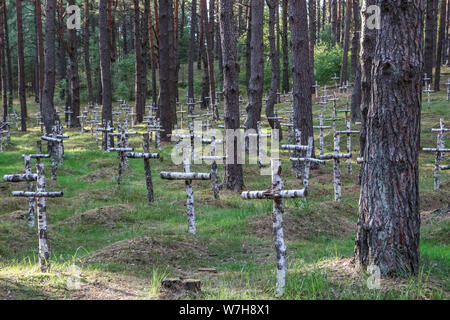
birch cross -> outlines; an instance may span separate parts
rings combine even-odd
[[[333,174],[334,178],[334,185],[335,201],[340,202],[341,200],[341,193],[340,166],[339,168],[340,163],[340,159],[347,159],[352,157],[352,153],[345,153],[347,154],[340,153],[340,134],[336,133],[334,136],[334,153],[332,154],[319,156],[319,160],[334,160]]]
[[[195,101],[191,98],[187,100],[189,101],[187,103],[188,109],[188,111],[189,115],[193,114],[195,109],[195,103],[196,105]]]
[[[294,190],[283,190],[283,184],[281,175],[282,171],[281,163],[281,159],[272,159],[271,162],[272,180],[272,184],[269,189],[262,191],[250,191],[242,192],[241,197],[246,200],[257,199],[266,199],[273,200],[273,209],[272,213],[274,241],[275,245],[277,261],[277,288],[276,293],[278,297],[282,296],[284,292],[287,267],[286,256],[286,248],[284,240],[283,223],[283,218],[284,208],[283,199],[290,198],[302,198],[306,197],[307,193],[306,189]]]
[[[339,100],[336,96],[335,92],[334,94],[334,97],[329,99],[329,101],[333,101],[333,109],[332,118],[324,119],[327,121],[331,121],[334,123],[332,124],[333,134],[337,133],[336,132],[336,121],[339,121],[343,119],[341,118],[337,118],[336,108],[337,106],[336,102]]]
[[[433,133],[437,133],[437,148],[423,148],[423,151],[428,152],[436,152],[434,172],[434,190],[439,190],[440,186],[440,182],[439,171],[441,159],[445,156],[445,152],[450,152],[450,149],[445,149],[445,133],[450,132],[450,128],[445,128],[444,119],[440,118],[440,127],[436,129],[435,127],[431,130]]]
[[[52,169],[51,176],[52,180],[56,180],[56,176],[58,159],[60,156],[60,150],[59,144],[61,144],[63,140],[59,138],[56,137],[56,134],[53,127],[51,136],[42,136],[41,139],[45,141],[50,142],[50,146],[52,159]]]
[[[116,148],[109,148],[108,151],[118,152],[119,165],[118,170],[118,189],[120,189],[121,185],[123,170],[124,167],[126,167],[126,153],[134,151],[133,150],[133,148],[125,147],[126,133],[125,131],[121,131],[119,134],[118,147]]]
[[[447,87],[447,101],[450,101],[450,78],[448,78],[447,81],[446,85]]]
[[[424,91],[426,94],[427,92],[427,106],[429,110],[431,106],[431,93],[434,93],[434,90],[431,89],[431,84],[428,84],[428,85]]]
[[[135,135],[138,133],[136,132],[129,132],[124,128],[117,133],[109,133],[109,136],[116,137],[118,137],[118,141],[117,146],[118,148],[109,148],[108,151],[115,151],[119,152],[119,150],[117,149],[130,149],[129,146],[129,139],[128,139],[130,135]],[[124,155],[123,153],[123,165],[127,168],[129,167],[128,158],[125,153]],[[133,151],[132,147],[131,150],[126,150],[122,152],[128,152]],[[111,149],[116,149],[114,150]]]
[[[150,134],[152,135],[153,132],[155,132],[155,147],[157,150],[161,150],[161,132],[163,132],[165,131],[162,127],[160,123],[160,119],[158,118],[157,120],[156,117],[153,121],[153,125],[151,125],[147,126],[147,129],[150,129]]]
[[[308,145],[304,146],[299,144],[298,145],[282,146],[281,149],[286,149],[290,148],[299,151],[306,151],[306,157],[293,157],[289,160],[295,163],[304,163],[303,178],[303,186],[306,191],[309,185],[309,180],[311,164],[312,163],[322,164],[326,162],[312,157],[312,155],[314,146],[313,145],[314,141],[313,137],[308,137]],[[300,131],[297,130],[299,139],[301,136]],[[301,139],[298,140],[301,141]]]
[[[358,134],[361,132],[356,130],[351,130],[351,121],[349,120],[346,121],[347,126],[347,130],[343,131],[338,131],[335,133],[340,134],[346,134],[347,136],[347,153],[351,153],[351,135],[354,134]],[[348,158],[347,161],[348,173],[351,174],[352,174],[352,165],[351,158]]]
[[[211,180],[211,173],[200,173],[190,172],[190,160],[189,153],[187,148],[183,148],[183,156],[184,172],[160,172],[161,179],[176,180],[185,180],[187,200],[187,205],[188,227],[189,233],[196,234],[196,220],[194,206],[194,197],[192,183],[193,180]]]
[[[331,80],[334,80],[335,85],[335,89],[339,88],[338,87],[337,80],[341,79],[335,74],[334,77],[331,78]]]
[[[81,134],[85,134],[84,133],[85,128],[84,130],[85,121],[87,117],[84,112],[80,115],[76,117],[79,119],[81,119],[81,129],[80,127]]]
[[[315,93],[315,97],[317,100],[318,96],[318,89],[320,88],[320,84],[319,86],[317,81],[315,81],[315,85],[312,85],[312,86],[315,90],[314,89]]]
[[[111,142],[108,134],[113,132],[115,128],[111,127],[111,122],[109,119],[107,122],[103,121],[103,126],[96,130],[102,132],[102,149],[106,151],[111,147],[110,145],[110,141]]]
[[[160,155],[157,153],[150,153],[149,146],[150,142],[149,141],[149,134],[143,134],[143,153],[129,152],[126,153],[126,156],[131,159],[144,159],[144,166],[146,179],[147,193],[147,198],[149,203],[154,203],[154,196],[150,164],[150,159],[160,159]]]
[[[218,156],[217,151],[216,144],[224,142],[220,140],[216,140],[214,134],[209,141],[209,139],[202,139],[202,143],[206,143],[210,144],[211,150],[209,156],[203,156],[199,159],[207,161],[212,161],[211,166],[211,175],[213,182],[213,187],[212,189],[214,194],[214,198],[219,201],[220,197],[219,193],[221,188],[221,184],[219,182],[218,170],[218,166],[216,161],[222,161],[226,159],[226,156]]]
[[[3,152],[4,150],[4,136],[7,136],[9,133],[10,132],[5,130],[1,131],[0,129],[0,152]]]
[[[184,111],[183,109],[183,105],[184,104],[180,103],[180,110],[175,113],[180,114],[180,129],[183,129],[183,125],[184,113],[186,113],[185,109]]]
[[[65,112],[66,115],[67,113],[67,128],[71,128],[71,119],[73,112],[70,107],[69,105],[67,109]]]
[[[324,126],[324,120],[323,113],[321,113],[319,119],[319,126],[313,126],[313,129],[319,129],[320,131],[319,139],[319,143],[320,155],[323,155],[324,153],[324,130],[327,129],[331,129],[331,126]]]
[[[257,133],[255,134],[249,133],[248,136],[251,137],[256,137],[257,139],[257,144],[258,164],[261,169],[264,165],[264,154],[265,156],[264,149],[265,141],[267,141],[263,138],[271,137],[271,134],[263,134],[262,132],[261,123],[259,120],[257,123]]]
[[[63,192],[47,192],[45,186],[44,165],[39,161],[40,157],[36,157],[37,161],[36,168],[37,174],[22,174],[6,175],[3,177],[4,181],[11,182],[17,182],[24,181],[31,182],[36,181],[36,191],[13,191],[11,196],[18,197],[24,197],[28,198],[33,197],[37,203],[38,230],[39,240],[39,258],[42,272],[47,272],[50,267],[50,253],[48,244],[46,214],[46,198],[61,197],[63,196]]]

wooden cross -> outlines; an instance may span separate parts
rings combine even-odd
[[[129,136],[138,134],[136,133],[138,132],[130,132],[125,129],[127,128],[123,128],[117,133],[110,133],[107,135],[114,137],[118,137],[117,149],[128,149],[129,145]],[[123,156],[123,164],[127,169],[129,166],[128,157],[124,153]],[[110,150],[114,148],[109,148],[108,151],[115,151],[120,152],[117,150]],[[129,151],[134,151],[131,147],[132,150],[128,150],[129,153]],[[123,152],[127,152],[127,151],[123,151]]]
[[[19,182],[23,181],[30,182],[36,181],[36,191],[13,191],[11,196],[18,197],[24,197],[28,198],[33,197],[37,203],[38,230],[39,240],[39,257],[42,272],[47,272],[50,267],[50,253],[48,245],[46,213],[46,198],[61,197],[63,196],[63,192],[47,192],[45,186],[44,165],[39,161],[40,157],[36,156],[37,161],[36,166],[36,170],[37,174],[22,174],[6,175],[3,177],[4,181],[11,182]]]
[[[115,115],[115,120],[113,120],[117,123],[120,123],[120,116],[121,112],[117,111],[112,111],[112,116],[114,117]]]
[[[69,105],[67,109],[65,112],[66,115],[67,113],[67,128],[71,128],[71,119],[73,112],[70,107]]]
[[[161,150],[161,132],[163,132],[165,131],[161,125],[160,123],[160,119],[158,118],[157,120],[156,117],[153,121],[154,124],[152,125],[147,126],[147,129],[150,129],[150,133],[151,135],[154,131],[155,133],[155,147],[157,150]]]
[[[437,133],[437,148],[423,148],[423,151],[428,152],[436,152],[435,162],[434,175],[434,190],[439,190],[440,186],[440,182],[439,171],[441,159],[445,156],[445,152],[449,152],[450,150],[445,148],[445,133],[450,132],[450,128],[445,128],[444,118],[440,118],[440,126],[438,129],[434,128],[431,130],[433,133]]]
[[[335,88],[338,88],[337,80],[341,79],[335,74],[334,77],[331,78],[331,80],[334,80],[335,86]]]
[[[320,88],[320,84],[319,86],[317,81],[315,81],[315,85],[312,85],[312,86],[315,90],[314,89],[315,93],[315,97],[317,100],[318,96],[318,89]]]
[[[109,137],[108,134],[114,132],[114,127],[111,127],[111,121],[110,120],[106,121],[103,121],[103,126],[96,130],[102,132],[102,148],[105,152],[106,151],[110,148],[110,142],[111,142]]]
[[[361,132],[356,130],[351,130],[351,121],[349,120],[346,121],[347,126],[347,130],[343,131],[338,131],[335,133],[342,134],[346,134],[347,136],[347,153],[351,153],[351,135],[354,134],[358,134]],[[348,172],[350,174],[352,174],[352,167],[351,158],[348,158],[347,162]]]
[[[319,141],[320,155],[323,155],[324,153],[324,130],[327,129],[331,129],[331,126],[324,126],[324,120],[323,113],[320,114],[319,126],[313,126],[313,129],[318,129],[320,130]]]
[[[431,89],[431,84],[428,84],[428,85],[424,91],[426,94],[427,92],[427,106],[429,110],[431,106],[431,95],[429,94],[434,93],[434,90]]]
[[[9,134],[9,130],[0,130],[0,152],[3,152],[4,150],[4,136]]]
[[[450,78],[448,78],[447,81],[446,85],[447,87],[447,101],[450,101]]]
[[[126,155],[127,157],[133,159],[144,159],[144,165],[146,180],[147,192],[147,196],[149,203],[154,203],[154,197],[152,180],[151,173],[150,163],[149,159],[160,159],[160,155],[157,153],[150,153],[149,147],[150,143],[148,134],[143,134],[143,152],[145,153],[127,152]]]
[[[333,134],[337,133],[336,132],[336,121],[339,121],[343,119],[341,118],[337,118],[337,113],[336,109],[337,105],[336,103],[339,99],[337,98],[335,93],[334,92],[334,97],[329,99],[329,101],[333,101],[333,109],[332,118],[324,119],[327,121],[331,121],[334,123],[332,124]]]
[[[60,161],[61,154],[61,150],[60,146],[63,142],[62,138],[57,138],[57,135],[54,127],[53,126],[51,136],[41,136],[42,141],[43,140],[51,143],[52,168],[51,176],[52,180],[56,180],[56,174],[58,166],[58,161]]]
[[[175,113],[180,114],[180,129],[183,129],[183,125],[184,113],[186,113],[185,109],[184,111],[183,108],[183,104],[180,103],[180,110]]]
[[[424,87],[427,88],[428,88],[428,81],[432,80],[431,79],[430,76],[429,78],[426,72],[424,75],[423,81],[424,79]]]
[[[79,119],[81,119],[81,134],[84,134],[84,129],[85,121],[87,117],[85,113],[86,112],[82,112],[82,114],[76,117]]]
[[[340,134],[336,133],[334,136],[334,153],[332,154],[319,156],[319,160],[334,160],[334,166],[333,170],[334,180],[334,185],[335,201],[340,202],[341,200],[341,191],[340,168],[340,159],[347,159],[352,157],[351,153],[344,154],[340,153]]]
[[[202,139],[202,143],[206,144],[210,144],[211,148],[209,156],[203,156],[199,159],[207,161],[212,161],[211,166],[211,175],[213,182],[213,187],[212,189],[214,194],[214,198],[219,201],[220,195],[219,193],[221,188],[221,184],[219,182],[218,170],[218,166],[216,161],[221,161],[226,160],[227,156],[218,156],[217,151],[216,144],[224,142],[220,140],[216,140],[215,135],[215,131],[213,135],[210,139]]]
[[[271,159],[272,185],[267,190],[261,191],[250,191],[242,192],[241,197],[246,200],[257,199],[266,199],[273,200],[273,209],[272,213],[274,241],[275,245],[277,261],[277,296],[282,296],[284,292],[287,267],[286,256],[286,248],[284,240],[283,223],[284,204],[282,199],[291,198],[305,198],[307,194],[307,189],[295,190],[283,190],[283,184],[281,175],[282,171],[281,163],[281,159]]]
[[[118,147],[116,148],[109,148],[108,151],[118,152],[119,163],[118,172],[118,189],[120,189],[121,185],[123,170],[124,167],[127,167],[126,162],[127,157],[127,153],[132,152],[134,148],[130,148],[126,146],[127,134],[128,133],[123,130],[119,133],[118,143]],[[109,134],[112,135],[114,134]]]
[[[189,233],[196,234],[196,220],[194,206],[194,197],[192,183],[193,180],[211,180],[211,173],[200,173],[190,172],[190,161],[189,152],[187,148],[183,148],[183,156],[184,172],[160,172],[161,179],[176,180],[185,180],[187,200],[187,205],[188,227]]]
[[[264,154],[265,156],[264,149],[264,140],[263,138],[271,137],[271,134],[263,134],[262,131],[261,123],[259,120],[257,123],[257,133],[255,134],[249,133],[248,136],[251,137],[256,137],[257,139],[257,144],[258,164],[261,169],[264,165]]]
[[[190,100],[189,98],[187,103],[188,109],[188,111],[189,115],[193,114],[195,109],[195,104],[196,104],[194,99],[190,98]]]

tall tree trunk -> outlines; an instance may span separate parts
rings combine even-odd
[[[146,93],[147,87],[146,69],[146,65],[145,60],[143,54],[143,49],[140,29],[141,29],[140,13],[139,4],[139,0],[134,0],[134,32],[135,54],[136,59],[135,66],[136,73],[135,76],[135,102],[136,116],[137,122],[142,123],[145,110]]]
[[[12,109],[13,103],[13,96],[14,92],[13,87],[12,63],[11,56],[11,52],[9,44],[9,30],[7,16],[7,8],[5,0],[2,0],[3,2],[4,27],[5,35],[4,43],[6,52],[6,57],[8,76],[8,93],[9,91],[8,100],[8,107]]]
[[[37,39],[37,49],[38,67],[39,81],[38,85],[39,89],[39,101],[42,102],[42,91],[44,79],[44,51],[43,44],[42,23],[42,19],[41,0],[35,0],[35,23]]]
[[[433,67],[435,60],[436,38],[437,13],[437,6],[438,0],[426,0],[426,17],[425,38],[424,61],[424,73],[426,73],[428,77],[432,78]]]
[[[264,68],[263,50],[264,52],[263,42],[264,8],[264,2],[260,0],[251,0],[251,75],[249,85],[249,89],[248,104],[246,108],[247,114],[247,119],[245,125],[246,130],[251,129],[257,130],[257,123],[261,118],[263,88]]]
[[[111,124],[113,123],[112,114],[112,96],[111,73],[110,66],[111,62],[110,47],[110,39],[108,31],[108,0],[99,0],[99,39],[100,61],[101,86],[102,108],[102,121],[106,124],[109,120]],[[106,141],[104,141],[104,148],[106,144]]]
[[[352,40],[350,66],[350,75],[351,79],[355,79],[356,77],[359,55],[358,57],[360,42],[360,34],[361,26],[359,18],[360,17],[360,13],[359,0],[349,0],[353,2],[353,8],[352,8],[354,24],[353,31]]]
[[[277,94],[280,87],[280,63],[279,50],[277,47],[275,32],[276,18],[276,12],[279,7],[279,0],[266,0],[267,4],[269,8],[269,35],[270,55],[270,59],[272,66],[272,72],[271,85],[268,98],[266,104],[265,112],[268,118],[275,116],[274,110],[274,106],[277,102]],[[282,139],[280,127],[280,124],[278,120],[268,119],[270,125],[272,129],[279,129],[279,139]]]
[[[446,20],[447,14],[446,9],[447,11],[447,5],[446,0],[441,0],[440,24],[439,31],[439,37],[437,47],[436,61],[435,68],[435,76],[434,91],[440,91],[440,70],[442,58],[444,41],[445,41],[445,36]]]
[[[209,82],[209,90],[210,104],[214,104],[216,99],[215,88],[214,65],[214,52],[213,54],[214,45],[214,0],[209,0],[209,19],[206,10],[207,9],[206,4],[206,0],[200,0],[205,2],[204,10],[205,10],[204,16],[205,32],[207,47],[207,57],[208,65],[207,63],[208,68],[209,76],[208,74]]]
[[[292,57],[293,93],[294,128],[302,131],[302,144],[307,145],[309,137],[313,137],[312,105],[310,68],[309,57],[309,47],[306,4],[306,0],[291,0],[289,3],[289,18],[291,35]]]
[[[420,130],[420,114],[423,58],[422,53],[424,0],[413,0],[406,5],[402,0],[379,0],[382,9],[381,20],[381,29],[377,31],[372,73],[373,92],[367,122],[367,143],[364,159],[359,211],[358,228],[355,247],[355,258],[363,268],[373,266],[378,267],[382,276],[402,276],[408,273],[415,273],[419,271],[419,246],[420,224],[418,175],[419,171],[418,156],[418,149]]]
[[[93,104],[94,100],[94,96],[93,92],[91,72],[90,59],[90,55],[89,50],[90,44],[89,21],[90,12],[89,9],[89,0],[85,0],[85,9],[84,42],[83,41],[84,47],[84,57],[86,76],[88,91],[88,102]]]
[[[376,34],[377,30],[368,26],[367,21],[372,14],[366,11],[369,6],[377,4],[377,0],[364,0],[362,10],[362,24],[361,47],[360,59],[361,69],[361,100],[360,109],[361,119],[360,142],[360,148],[361,156],[364,156],[366,144],[366,126],[367,114],[371,100],[372,74],[372,64],[376,43]],[[360,176],[363,172],[361,169]]]
[[[233,11],[233,0],[220,0],[220,29],[223,54],[224,80],[225,117],[224,115],[225,129],[239,132],[240,125],[239,102],[238,68],[237,41],[235,31]],[[225,169],[225,177],[224,182],[227,188],[236,192],[241,191],[244,187],[242,164],[238,164],[238,138],[235,138],[233,144],[227,142],[227,149],[233,149],[234,158],[228,160]]]
[[[175,61],[174,44],[173,45],[174,36],[173,0],[161,0],[159,3],[159,18],[160,60],[159,78],[160,80],[160,102],[159,109],[161,120],[161,124],[164,130],[162,137],[162,141],[170,141],[170,136],[174,123],[176,123],[176,106],[175,91],[173,77],[176,71],[176,66],[173,62]]]
[[[203,19],[201,18],[199,22],[199,28],[200,32],[199,35],[199,56],[203,64],[203,79],[202,83],[201,106],[202,109],[206,109],[208,105],[207,104],[207,98],[209,95],[209,75],[208,68],[207,55],[205,47],[205,33]],[[200,12],[204,11],[202,8],[203,3],[206,7],[206,2],[203,2],[203,0],[200,0]]]
[[[338,16],[338,7],[337,0],[330,0],[330,5],[331,15],[330,13],[331,19],[331,26],[332,40],[332,44],[333,46],[339,41],[337,37],[338,37],[337,28],[338,20],[337,22]]]
[[[190,37],[188,57],[188,98],[194,100],[194,69],[195,49],[196,44],[195,41],[195,27],[197,23],[197,0],[192,0],[191,14]]]
[[[290,85],[289,80],[290,76],[289,71],[289,53],[288,30],[288,17],[287,13],[288,9],[288,0],[282,0],[282,23],[283,27],[282,37],[282,55],[283,61],[282,84],[282,91],[287,94],[290,90]]]
[[[76,29],[69,29],[68,32],[68,41],[69,69],[68,77],[70,77],[70,88],[71,104],[73,113],[72,117],[74,126],[79,126],[79,120],[77,117],[80,113],[80,94],[79,79],[78,64],[78,60],[77,47],[78,49],[77,33]],[[75,5],[75,0],[68,0],[68,5]]]
[[[17,39],[18,61],[18,89],[21,111],[21,131],[26,131],[27,109],[26,101],[25,74],[24,46],[23,32],[22,17],[22,0],[16,0],[17,26]]]
[[[251,24],[251,6],[250,4],[252,0],[248,0],[249,5],[247,6],[246,19],[246,72],[246,81],[247,95],[249,95],[249,87],[250,79],[252,71],[251,66],[251,34],[252,36],[251,29],[252,25]]]
[[[347,0],[346,8],[345,29],[344,35],[343,52],[343,56],[341,68],[340,79],[341,85],[342,85],[347,81],[348,59],[349,44],[350,32],[351,17],[352,9],[352,0]]]
[[[5,3],[0,1],[0,72],[1,76],[0,80],[1,84],[0,83],[0,88],[2,92],[3,108],[3,121],[7,120],[8,111],[7,90],[7,86],[6,65],[5,61],[6,51],[4,47],[4,24],[8,22],[4,20],[3,10],[5,10]]]
[[[55,37],[56,29],[55,25],[56,19],[56,0],[46,0],[45,11],[45,30],[46,30],[44,38],[44,67],[45,65],[44,81],[42,97],[42,116],[45,127],[47,133],[50,133],[56,119],[56,115],[54,105],[55,74]]]
[[[149,18],[148,16],[149,30],[149,42],[151,58],[150,59],[151,68],[152,86],[152,95],[153,103],[156,104],[157,102],[157,98],[156,77],[156,59],[154,43],[154,27],[151,8],[149,8],[148,12]],[[150,3],[148,3],[148,6],[150,6]]]
[[[311,84],[315,83],[314,82],[314,49],[316,42],[316,0],[309,0],[308,2],[309,22],[308,27],[309,25],[309,48],[310,68]],[[313,93],[315,92],[315,88],[311,88],[311,89]]]

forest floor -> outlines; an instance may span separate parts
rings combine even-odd
[[[51,273],[40,273],[37,257],[38,239],[35,228],[29,228],[23,218],[27,208],[27,199],[12,198],[11,190],[24,190],[25,184],[0,182],[0,299],[274,299],[276,266],[271,221],[272,201],[261,200],[245,201],[237,194],[222,190],[220,200],[214,200],[209,181],[194,182],[195,209],[197,218],[197,236],[187,234],[186,201],[184,181],[161,181],[159,171],[182,171],[181,166],[173,165],[169,157],[174,144],[164,144],[162,152],[165,161],[151,161],[156,202],[150,206],[147,202],[143,160],[130,160],[120,191],[116,184],[118,162],[116,153],[103,153],[89,132],[81,135],[78,129],[65,131],[71,136],[65,143],[65,163],[59,168],[57,181],[46,180],[49,191],[64,191],[64,198],[47,199],[48,234],[51,252]],[[288,273],[284,299],[448,299],[450,295],[450,172],[441,172],[441,191],[433,191],[434,154],[420,152],[420,194],[422,218],[420,272],[410,278],[382,280],[380,289],[369,289],[370,275],[358,272],[352,262],[360,188],[356,183],[360,167],[353,160],[353,175],[347,172],[346,163],[341,162],[343,202],[334,202],[332,167],[331,161],[311,173],[310,192],[306,200],[285,200],[284,228],[287,248]],[[39,127],[32,127],[27,133],[12,129],[12,143],[0,156],[0,175],[23,172],[23,153],[33,153],[40,134]],[[425,94],[422,118],[422,147],[436,147],[436,135],[429,130],[438,125],[441,116],[450,124],[450,109],[443,90],[437,94],[433,94],[431,108],[427,108]],[[200,279],[203,288],[199,293],[182,292],[163,293],[159,289],[162,278]],[[257,165],[244,165],[245,186],[249,190],[263,190],[270,185],[270,176],[261,176]],[[292,173],[288,152],[280,152],[283,163],[283,178],[286,188],[301,188],[301,183]],[[325,139],[326,153],[332,153],[332,133],[328,129]],[[131,146],[142,151],[140,135],[131,138]],[[193,165],[193,171],[209,172],[209,165]],[[359,139],[355,136],[352,140],[354,155],[359,153]],[[321,106],[314,105],[314,121],[317,125]],[[37,106],[31,103],[29,114],[34,117]],[[203,272],[198,268],[215,268],[218,272]],[[288,110],[288,104],[279,104],[278,110]],[[45,161],[47,177],[50,171],[50,163]],[[134,128],[143,133],[146,129],[141,125]],[[325,116],[332,116],[330,103]],[[345,139],[341,139],[341,150],[345,150]],[[337,128],[345,129],[342,121]],[[342,98],[339,105],[346,104]]]

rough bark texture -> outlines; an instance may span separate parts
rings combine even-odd
[[[0,88],[2,92],[3,108],[3,121],[5,122],[7,119],[8,111],[7,90],[6,61],[5,63],[6,57],[6,50],[4,50],[4,24],[8,22],[4,20],[3,10],[5,10],[5,6],[3,2],[0,1],[0,72],[1,76],[0,80],[1,84],[0,83]],[[3,134],[2,139],[3,141]]]
[[[9,42],[9,29],[7,21],[7,9],[5,0],[3,0],[3,14],[4,28],[5,34],[4,43],[6,55],[7,64],[8,78],[8,90],[9,94],[8,99],[8,106],[10,109],[13,105],[13,82],[12,67],[11,52]],[[42,34],[42,33],[41,34],[41,45],[42,49],[40,52],[40,56],[43,60]],[[41,68],[42,76],[42,83],[43,81],[43,67]]]
[[[293,0],[289,2],[289,17],[291,32],[292,58],[293,90],[293,94],[294,128],[302,131],[302,144],[306,145],[309,137],[313,136],[312,107],[311,84],[309,56],[309,47],[307,21],[306,0]]]
[[[445,39],[445,35],[446,21],[447,14],[446,9],[447,11],[447,5],[446,0],[441,0],[440,22],[439,31],[439,37],[437,45],[437,50],[435,68],[435,75],[434,90],[435,92],[440,91],[440,70],[443,52],[443,47]]]
[[[350,79],[356,79],[357,70],[358,66],[359,56],[358,56],[360,44],[360,34],[361,30],[360,13],[360,7],[359,0],[348,0],[353,2],[352,13],[353,11],[353,20],[352,39],[350,65]]]
[[[20,103],[21,115],[21,131],[25,131],[27,130],[26,126],[27,114],[25,79],[25,69],[24,46],[23,30],[22,19],[22,0],[16,0],[17,26],[17,41],[18,63],[18,91]]]
[[[351,18],[352,8],[352,2],[351,0],[347,0],[346,9],[345,27],[343,45],[343,55],[341,68],[340,77],[341,86],[346,83],[347,79],[348,61],[348,53],[349,49],[350,33]]]
[[[94,104],[94,99],[92,83],[91,71],[90,60],[89,45],[90,41],[89,22],[89,0],[85,0],[84,16],[84,37],[83,41],[84,49],[84,60],[85,64],[86,78],[88,90],[88,102]]]
[[[289,53],[288,30],[288,14],[287,16],[288,8],[288,0],[282,0],[282,23],[283,25],[281,39],[282,37],[282,50],[283,62],[282,85],[282,92],[286,93],[290,91],[289,76],[290,76],[289,71]]]
[[[173,6],[173,0],[163,0],[159,2],[159,23],[160,67],[159,71],[160,85],[160,102],[159,109],[162,127],[164,130],[162,137],[162,141],[170,141],[170,136],[173,126],[176,122],[176,83],[173,78],[176,74],[176,70],[174,46],[174,29]]]
[[[424,61],[424,72],[428,77],[432,78],[432,73],[433,67],[435,60],[436,39],[437,23],[437,8],[438,0],[426,0],[426,17],[425,38]]]
[[[276,119],[269,119],[275,116],[274,110],[274,106],[277,102],[278,91],[280,87],[280,62],[279,51],[277,47],[275,31],[276,17],[276,11],[279,7],[279,0],[266,0],[267,4],[269,8],[269,35],[270,55],[270,59],[272,66],[272,73],[271,84],[268,99],[267,99],[265,111],[270,125],[272,129],[276,129],[280,130],[280,140],[282,140],[280,122]]]
[[[233,0],[220,0],[220,21],[221,45],[223,52],[224,84],[225,115],[224,119],[225,125],[225,129],[239,130],[240,126],[239,101],[238,72],[237,41],[235,32],[233,10]],[[225,183],[227,188],[237,192],[243,189],[244,186],[242,165],[237,162],[238,154],[237,156],[238,144],[236,137],[233,143],[227,142],[234,151],[234,156],[233,163],[227,163],[225,167]]]
[[[355,258],[363,268],[373,265],[379,268],[382,276],[404,275],[406,273],[417,273],[419,266],[419,243],[420,225],[418,175],[418,149],[420,130],[420,113],[423,61],[422,53],[424,0],[414,0],[405,5],[403,1],[380,0],[381,12],[381,29],[377,31],[376,42],[377,44],[373,60],[372,101],[369,106],[367,121],[367,142],[364,157],[359,213],[358,229],[355,246]]]
[[[41,197],[37,199],[38,232],[39,238],[39,258],[42,272],[47,272],[50,268],[50,254],[49,250],[47,232],[46,209],[46,197]],[[45,183],[44,166],[39,160],[36,165],[37,175],[38,175],[36,192],[45,192]],[[47,0],[47,7],[50,0]],[[47,14],[46,16],[47,20],[49,17]],[[48,13],[47,9],[45,13]]]
[[[308,10],[309,20],[308,24],[309,30],[309,52],[310,64],[310,68],[311,86],[314,82],[314,49],[316,42],[316,28],[317,30],[316,23],[316,0],[309,0],[308,3]],[[313,93],[315,92],[315,88],[312,87],[311,89]]]
[[[70,86],[70,90],[71,104],[69,105],[74,113],[75,117],[73,123],[74,126],[79,126],[79,122],[77,117],[80,112],[80,90],[78,68],[78,55],[77,51],[78,47],[77,30],[75,29],[68,30],[67,45],[67,50],[69,58],[69,62],[67,78],[69,79]],[[69,0],[68,3],[70,5],[75,5],[75,0]]]
[[[135,66],[136,73],[135,76],[135,102],[136,118],[139,123],[143,122],[143,118],[145,111],[145,106],[147,86],[147,82],[146,71],[147,71],[146,64],[144,57],[143,46],[143,42],[141,36],[141,22],[139,4],[140,0],[134,0],[134,32],[135,54],[136,59]]]
[[[190,36],[188,56],[188,99],[194,100],[194,73],[195,39],[195,26],[197,22],[197,0],[192,0],[191,15]]]
[[[108,18],[108,0],[100,0],[99,5],[99,42],[100,58],[101,80],[101,84],[102,92],[101,90],[102,104],[102,121],[110,121],[111,125],[113,124],[112,113],[112,96],[111,73],[110,67],[111,61],[110,51],[108,30],[107,26]]]
[[[56,5],[56,0],[47,0],[45,8],[45,18],[46,16],[45,25],[44,52],[45,62],[44,60],[45,71],[42,99],[42,116],[45,127],[47,133],[50,133],[56,117],[53,98],[54,98],[55,80],[55,27]]]

